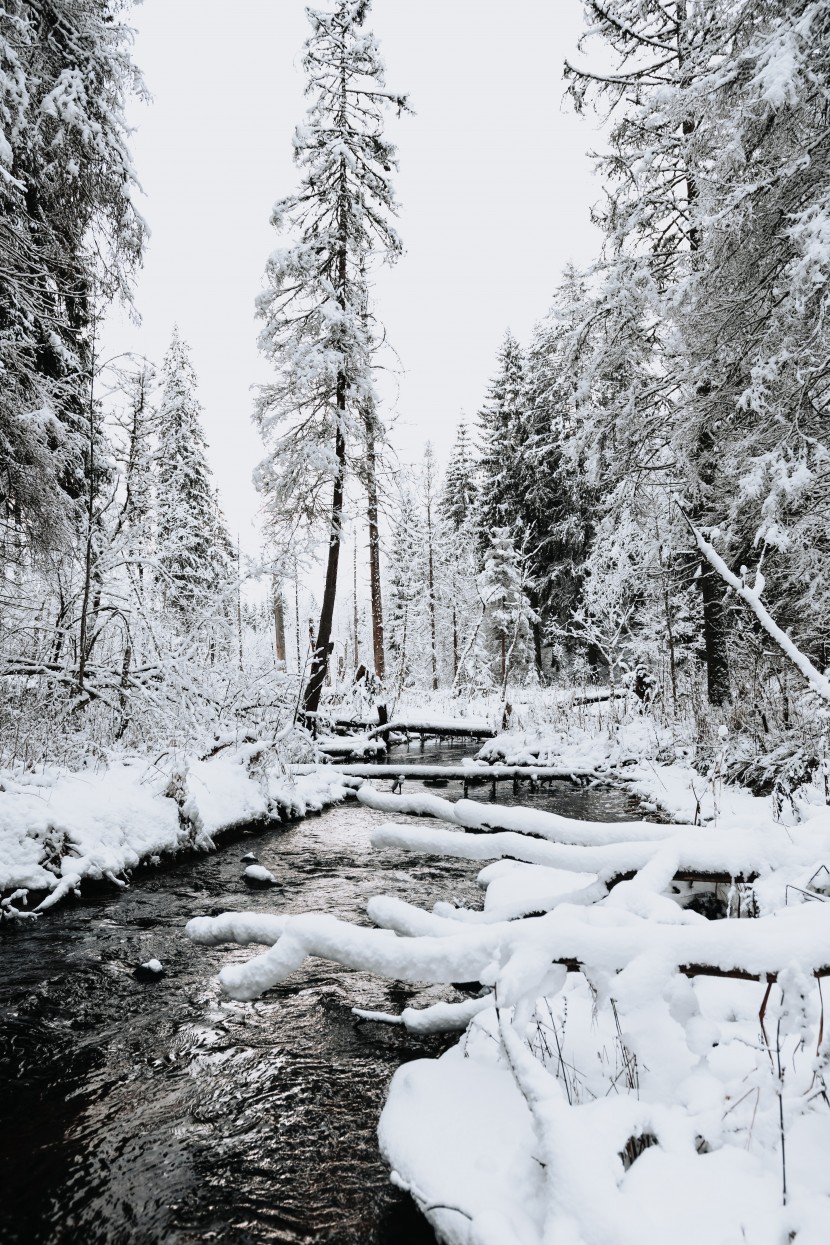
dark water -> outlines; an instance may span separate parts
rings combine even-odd
[[[388,817],[350,804],[291,827],[244,834],[216,853],[137,875],[129,891],[100,890],[1,937],[0,952],[0,1241],[17,1245],[147,1245],[200,1242],[320,1242],[326,1245],[421,1245],[435,1238],[410,1201],[391,1187],[377,1149],[375,1129],[389,1079],[399,1063],[443,1050],[444,1039],[417,1039],[396,1028],[358,1022],[350,1012],[354,1005],[392,1011],[457,995],[447,987],[404,987],[314,960],[287,983],[253,1004],[223,1000],[212,978],[223,963],[252,953],[244,948],[195,948],[183,935],[190,916],[229,910],[322,910],[365,923],[365,904],[374,893],[392,893],[428,907],[439,898],[481,905],[474,863],[374,852],[368,842],[370,830]],[[531,801],[564,813],[603,820],[636,816],[635,806],[620,792],[579,791],[560,783]],[[280,891],[250,891],[242,880],[241,854],[251,850],[280,878]],[[472,751],[468,744],[458,749],[414,746],[409,759],[456,761]],[[162,979],[147,984],[136,979],[133,968],[154,955],[166,968]],[[499,788],[500,802],[530,802],[526,790],[515,798],[509,783]],[[458,798],[453,784],[439,793]]]

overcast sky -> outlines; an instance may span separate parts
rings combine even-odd
[[[474,418],[507,326],[523,340],[544,310],[565,262],[585,263],[598,247],[588,210],[600,193],[587,152],[597,140],[592,123],[563,104],[562,61],[573,52],[583,22],[580,0],[374,0],[370,23],[382,46],[389,87],[408,92],[416,115],[389,122],[388,133],[399,146],[400,172],[396,180],[405,255],[376,285],[377,311],[401,360],[394,440],[403,461],[418,460],[429,438],[444,461],[462,410]],[[134,161],[146,195],[141,205],[153,235],[137,289],[140,330],[118,315],[108,329],[112,350],[138,349],[160,363],[175,320],[192,348],[213,466],[231,529],[253,553],[257,500],[250,477],[262,449],[250,421],[252,384],[268,376],[256,350],[253,305],[275,236],[268,222],[272,203],[296,185],[290,138],[306,107],[300,59],[308,23],[300,0],[144,0],[131,17],[137,31],[135,54],[154,101],[132,108]]]

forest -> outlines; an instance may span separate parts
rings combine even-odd
[[[252,910],[191,904],[188,949],[259,942],[269,949],[249,960],[214,958],[214,1007],[255,1007],[310,957],[426,991],[392,1013],[358,1003],[356,1023],[462,1039],[396,1071],[380,1123],[380,1155],[437,1236],[454,1245],[618,1245],[665,1240],[817,1245],[830,1237],[830,1183],[817,1157],[830,1142],[822,981],[830,972],[830,752],[830,326],[830,0],[584,0],[584,33],[564,59],[562,108],[583,119],[596,175],[594,260],[547,274],[552,295],[523,341],[504,323],[485,392],[470,385],[468,411],[439,412],[456,430],[448,457],[432,446],[426,419],[415,465],[397,443],[389,377],[405,386],[406,368],[386,330],[380,273],[403,256],[407,219],[391,126],[418,127],[417,96],[387,85],[382,25],[369,0],[337,0],[307,10],[307,42],[295,62],[308,102],[304,116],[276,119],[296,165],[294,186],[274,186],[273,246],[251,298],[268,379],[250,401],[262,456],[250,465],[261,520],[255,556],[231,532],[216,482],[187,325],[171,325],[163,358],[110,349],[112,308],[140,317],[135,286],[148,245],[128,113],[149,91],[135,62],[127,0],[8,0],[0,13],[0,910],[15,946],[93,892],[139,891],[143,869],[211,852],[240,827],[285,825],[325,809],[318,826],[359,813],[385,870],[425,859],[454,870],[478,860],[485,901],[371,891],[368,919],[299,893],[280,903],[280,847],[247,863]],[[410,1240],[364,1223],[357,1234],[251,1235],[246,1240]],[[89,1240],[151,1239],[111,1223]],[[677,1227],[677,1198],[700,1208]],[[164,971],[149,943],[144,976]],[[461,782],[463,800],[429,790]]]

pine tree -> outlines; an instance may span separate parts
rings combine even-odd
[[[486,601],[498,655],[499,681],[503,696],[514,660],[524,656],[535,615],[529,603],[525,589],[525,573],[521,558],[514,545],[509,529],[502,527],[493,531],[485,560],[485,566],[480,578],[482,600]]]
[[[330,650],[340,550],[346,465],[350,447],[361,442],[361,410],[372,399],[372,333],[367,317],[367,274],[373,260],[394,260],[402,248],[390,221],[396,210],[390,174],[396,163],[394,147],[383,137],[383,111],[391,104],[404,111],[406,99],[385,89],[383,67],[374,38],[362,28],[369,11],[369,0],[338,0],[333,11],[307,9],[312,31],[305,47],[306,92],[314,97],[305,122],[295,132],[294,153],[302,174],[299,190],[276,204],[271,223],[292,238],[268,260],[266,291],[258,299],[258,312],[264,324],[258,343],[277,371],[277,380],[262,389],[256,411],[260,429],[272,448],[257,474],[274,524],[284,530],[303,524],[316,530],[325,517],[328,541],[325,587],[312,669],[304,694],[304,709],[313,718],[319,704]],[[331,505],[325,516],[325,494],[331,488]]]
[[[459,426],[439,497],[438,512],[440,527],[440,576],[443,598],[449,617],[452,653],[451,666],[453,688],[457,687],[461,654],[468,638],[467,632],[477,612],[476,576],[479,568],[476,527],[478,487],[476,478],[478,469],[466,425],[462,422]]]
[[[121,5],[105,0],[11,0],[0,15],[0,113],[3,119],[0,190],[3,260],[0,276],[0,365],[4,375],[0,404],[0,518],[23,532],[34,547],[62,543],[74,526],[65,519],[83,515],[88,485],[84,476],[87,398],[92,367],[95,302],[129,294],[129,279],[141,256],[146,230],[132,203],[130,193],[137,185],[128,150],[124,108],[128,95],[144,89],[129,55],[131,33],[117,15]]]
[[[439,503],[441,514],[449,526],[457,532],[464,528],[474,512],[478,495],[477,476],[478,466],[474,454],[466,424],[462,421],[458,428],[455,443],[452,447]]]
[[[828,167],[825,117],[830,59],[826,5],[811,0],[692,4],[682,0],[651,6],[632,0],[590,1],[591,36],[600,36],[616,55],[615,69],[594,75],[571,69],[576,102],[597,91],[618,110],[606,167],[610,197],[602,219],[608,240],[604,270],[605,304],[620,325],[639,320],[641,341],[650,338],[653,358],[631,390],[631,402],[605,421],[617,460],[613,494],[638,524],[654,523],[663,506],[647,492],[680,493],[697,524],[716,531],[725,555],[736,568],[762,547],[777,608],[820,650],[827,610],[811,608],[824,557],[827,537],[814,517],[826,506],[821,461],[827,455],[826,307]],[[730,693],[724,586],[704,560],[699,575],[710,702],[722,705]],[[622,487],[625,469],[635,486]]]
[[[123,529],[139,581],[143,584],[144,566],[151,555],[153,513],[155,498],[155,450],[156,412],[152,403],[152,393],[155,383],[154,370],[145,361],[134,374],[125,377],[126,407],[117,422],[121,436],[120,466],[123,484],[123,494],[116,535]]]
[[[770,1],[744,9],[745,24],[727,73],[711,71],[695,83],[698,122],[695,138],[708,157],[697,178],[697,209],[704,242],[684,304],[684,336],[688,343],[686,390],[692,396],[684,408],[692,436],[707,449],[699,474],[709,486],[700,516],[715,528],[721,550],[735,567],[763,560],[767,599],[776,617],[823,664],[830,640],[827,620],[830,596],[826,583],[828,489],[826,467],[830,453],[830,387],[827,382],[830,251],[830,144],[827,133],[827,108],[830,97],[830,16],[824,3]]]
[[[424,587],[423,566],[425,539],[417,502],[410,488],[404,483],[399,486],[394,512],[389,559],[388,615],[387,640],[390,655],[391,677],[394,681],[395,700],[399,699],[402,691],[411,681],[419,652],[424,613],[419,603],[423,601]]]
[[[527,396],[524,357],[519,343],[508,330],[498,356],[498,369],[489,387],[485,401],[479,414],[480,466],[480,482],[477,503],[477,519],[481,551],[487,550],[493,532],[498,528],[506,527],[512,530],[516,524],[517,448],[523,438]]]
[[[701,517],[713,493],[718,449],[712,434],[719,421],[702,426],[691,415],[695,395],[687,388],[686,360],[691,344],[682,324],[682,305],[707,243],[699,201],[700,178],[712,154],[715,130],[700,123],[711,107],[700,87],[712,69],[717,77],[740,50],[746,21],[753,23],[747,0],[721,5],[691,5],[685,0],[650,6],[634,0],[586,0],[589,30],[584,39],[601,38],[615,61],[611,69],[595,73],[566,64],[577,108],[593,95],[616,111],[609,152],[600,162],[608,178],[607,205],[598,215],[607,239],[603,270],[608,319],[622,328],[621,340],[635,336],[649,341],[656,357],[652,369],[643,369],[632,391],[633,406],[615,408],[629,426],[614,429],[632,448],[635,479],[648,474],[652,485],[681,476],[697,517]],[[730,685],[723,590],[708,566],[701,566],[700,583],[710,702],[719,706],[730,698]]]
[[[528,396],[524,436],[518,447],[519,458],[517,507],[522,546],[525,550],[534,608],[545,624],[564,625],[576,607],[580,592],[584,565],[590,545],[596,499],[588,478],[582,435],[579,390],[582,377],[577,347],[580,332],[590,313],[584,279],[570,266],[565,272],[548,313],[536,327],[527,360]]]
[[[197,383],[188,348],[175,326],[162,369],[163,386],[158,414],[158,442],[156,456],[156,559],[159,570],[159,589],[163,600],[182,616],[189,617],[214,594],[221,592],[232,554],[232,545],[218,507],[201,419],[201,408],[197,396]]]

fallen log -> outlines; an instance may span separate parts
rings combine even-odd
[[[395,764],[390,762],[378,763],[353,763],[333,762],[325,767],[354,777],[371,778],[391,778],[442,779],[459,780],[470,784],[518,780],[540,782],[553,780],[592,779],[608,777],[591,769],[579,769],[545,766],[516,766],[498,765],[464,766],[428,765],[411,763]],[[294,765],[289,767],[289,773],[301,775],[315,772],[320,766],[308,765]]]

